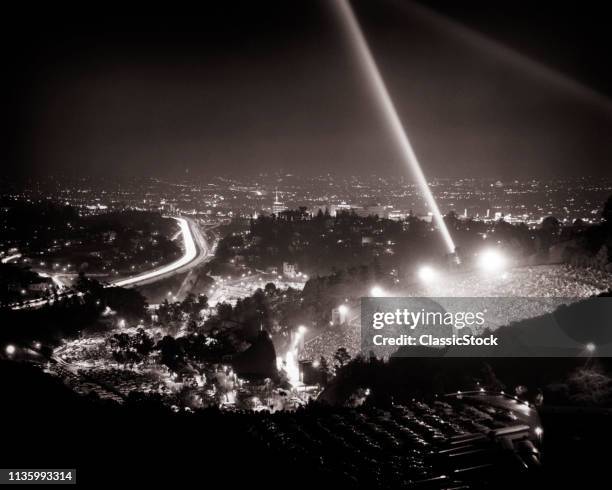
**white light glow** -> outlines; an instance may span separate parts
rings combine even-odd
[[[16,349],[14,345],[7,345],[5,351],[8,356],[12,355],[15,353]]]
[[[501,270],[505,267],[507,262],[505,257],[499,252],[495,250],[487,250],[480,254],[478,261],[478,264],[481,269],[488,272],[496,272]]]
[[[370,295],[373,297],[381,297],[385,295],[385,293],[383,289],[379,286],[373,286],[370,291]]]
[[[357,53],[359,60],[375,94],[406,164],[410,168],[439,228],[449,253],[455,253],[455,245],[443,218],[410,142],[385,84],[365,38],[348,0],[337,0],[336,4],[349,35],[351,42]]]
[[[297,357],[297,352],[290,350],[286,353],[285,360],[285,368],[289,383],[294,387],[300,385],[299,367]]]
[[[425,265],[425,266],[420,267],[418,271],[418,278],[424,282],[431,282],[435,280],[438,276],[438,275],[437,271],[430,266]]]

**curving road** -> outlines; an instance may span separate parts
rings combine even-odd
[[[203,237],[197,228],[197,224],[190,220],[180,217],[173,217],[178,221],[183,239],[185,251],[182,257],[176,261],[157,269],[111,283],[112,286],[117,286],[121,287],[145,284],[172,274],[187,265],[189,265],[200,256],[206,257],[206,245]],[[200,254],[194,237],[194,235],[200,242]]]
[[[172,263],[157,269],[111,283],[110,286],[120,286],[129,287],[149,284],[171,276],[175,274],[189,271],[212,258],[214,254],[215,243],[209,245],[198,224],[190,218],[174,217],[179,223],[180,228],[179,232],[182,236],[185,248],[184,256]],[[218,224],[208,225],[208,230],[216,228]]]
[[[22,255],[19,253],[18,253],[2,258],[1,261],[2,264],[10,263],[10,262],[19,258],[21,258]]]
[[[196,223],[189,218],[177,217],[173,217],[179,224],[180,230],[179,232],[182,236],[185,249],[183,256],[177,260],[160,268],[149,271],[130,277],[111,282],[107,287],[117,286],[120,287],[129,287],[148,284],[171,276],[177,273],[185,272],[212,258],[213,254],[214,246],[209,247],[204,236]],[[22,305],[13,305],[11,309],[17,309],[39,307],[47,304],[50,300],[44,299],[30,301]],[[63,297],[71,297],[73,293],[63,294]],[[213,229],[216,225],[211,226]]]

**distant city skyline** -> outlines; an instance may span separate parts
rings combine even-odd
[[[405,176],[386,178],[375,175],[355,176],[322,175],[314,176],[275,173],[243,178],[220,176],[203,179],[183,178],[175,179],[137,178],[132,179],[52,178],[33,180],[24,185],[12,184],[3,188],[4,201],[28,199],[50,201],[73,206],[86,215],[129,209],[134,209],[203,216],[210,220],[218,219],[247,218],[264,213],[270,214],[303,206],[312,214],[327,210],[331,213],[347,210],[363,216],[374,214],[401,221],[410,215],[425,217],[430,210],[424,201],[418,187]],[[612,192],[612,179],[581,178],[558,179],[515,179],[509,180],[487,179],[430,179],[430,186],[443,214],[453,211],[460,217],[492,221],[502,218],[510,222],[523,222],[533,225],[538,224],[544,217],[553,215],[567,225],[579,218],[587,222],[600,222],[602,204]]]

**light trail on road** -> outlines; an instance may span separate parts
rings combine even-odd
[[[10,263],[10,262],[19,258],[21,258],[22,255],[18,253],[18,254],[11,255],[1,259],[1,263],[3,264]]]
[[[166,274],[170,274],[188,265],[196,266],[210,256],[208,249],[200,232],[196,230],[198,240],[202,249],[200,256],[200,260],[198,260],[198,250],[195,241],[193,232],[187,219],[176,217],[172,217],[179,223],[180,229],[179,234],[183,234],[183,239],[185,246],[185,251],[182,257],[176,261],[157,269],[124,279],[109,283],[106,287],[111,287],[116,286],[121,287],[134,285],[159,278]],[[14,305],[10,307],[16,310],[26,308],[35,308],[54,302],[47,299],[39,299],[30,301],[23,305]],[[57,276],[50,276],[44,272],[39,274],[44,277],[50,277],[59,286],[61,283],[61,290],[66,287]],[[82,295],[82,293],[62,294],[62,298],[69,298],[75,295]]]
[[[185,247],[185,253],[180,259],[158,269],[111,283],[112,285],[122,287],[131,285],[145,281],[174,271],[186,265],[192,261],[197,257],[197,248],[188,222],[185,218],[174,217],[179,224]]]
[[[65,285],[57,275],[49,275],[48,273],[44,272],[38,272],[38,275],[42,277],[49,278],[50,278],[55,285],[61,290],[65,287]]]
[[[384,113],[393,135],[398,145],[405,163],[412,171],[437,224],[449,253],[455,253],[455,245],[426,179],[412,146],[409,140],[390,95],[359,24],[351,7],[348,0],[336,0],[339,14],[348,32],[352,45],[355,49],[362,67],[372,87],[374,93]]]

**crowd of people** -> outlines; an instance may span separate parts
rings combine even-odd
[[[415,288],[408,293],[413,296],[446,297],[505,297],[512,298],[535,297],[574,298],[582,299],[608,290],[612,284],[612,274],[595,269],[577,267],[565,265],[547,265],[519,267],[496,273],[487,274],[478,271],[474,272],[456,273],[439,281],[432,282]]]
[[[98,384],[98,386],[107,386],[124,396],[126,396],[133,391],[138,391],[144,393],[158,393],[162,395],[170,395],[172,392],[166,383],[158,376],[154,372],[129,369],[107,368],[108,369],[86,370],[82,370],[80,374],[84,375],[84,379],[90,379]]]
[[[300,359],[320,361],[321,356],[332,366],[334,362],[334,357],[338,349],[342,347],[346,350],[350,357],[354,357],[360,350],[361,339],[360,334],[360,328],[352,324],[342,324],[323,327],[320,332],[304,342],[304,347],[299,352]]]
[[[441,280],[427,284],[414,284],[399,294],[409,297],[424,297],[433,298],[446,311],[462,310],[467,311],[486,311],[486,322],[481,326],[466,327],[461,333],[481,334],[485,329],[493,329],[526,319],[551,313],[561,305],[573,303],[609,290],[612,285],[612,274],[600,270],[580,268],[567,265],[543,265],[515,268],[493,275],[486,275],[479,272],[460,272]],[[361,331],[359,318],[349,323],[337,325],[324,325],[309,339],[305,342],[304,347],[300,352],[300,359],[318,360],[322,357],[333,364],[337,348],[344,347],[352,358],[361,351]],[[462,298],[460,302],[455,302],[450,298]]]

